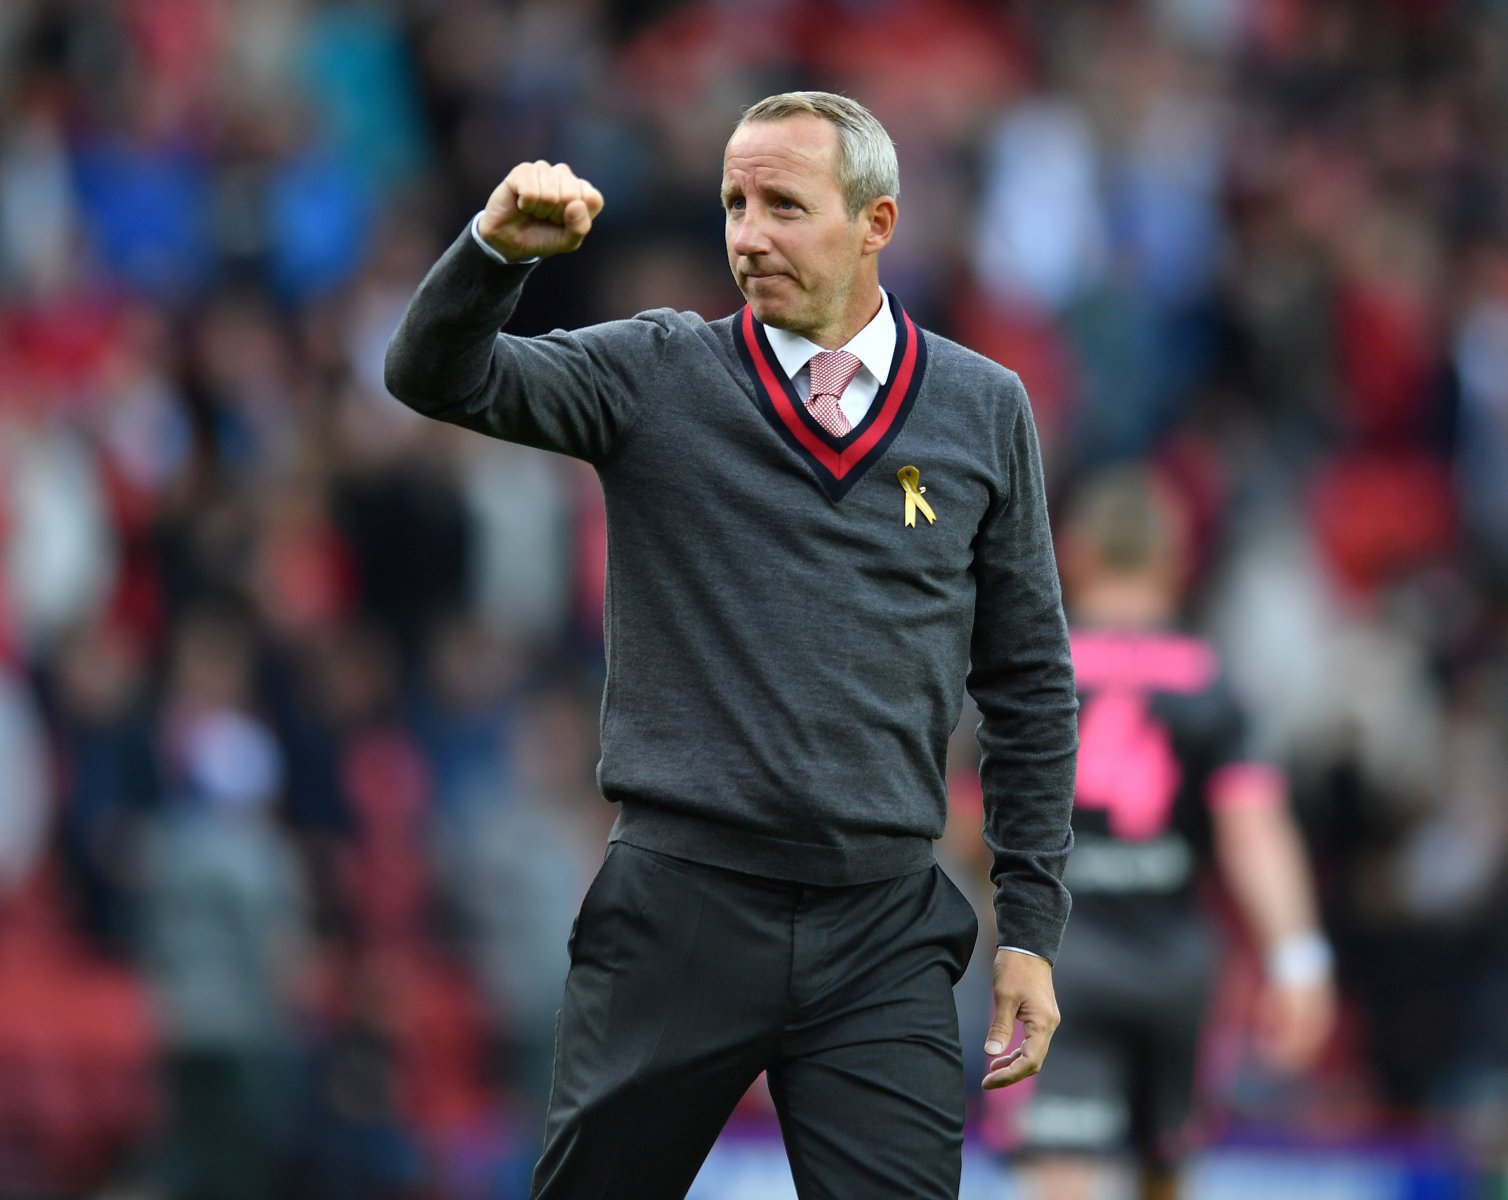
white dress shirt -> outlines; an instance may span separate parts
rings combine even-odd
[[[862,364],[840,399],[839,406],[852,427],[856,427],[868,411],[879,389],[887,379],[896,344],[896,328],[883,291],[879,297],[879,308],[872,320],[841,348],[855,355]],[[765,331],[773,352],[803,401],[810,395],[810,372],[807,368],[812,357],[824,349],[801,335],[766,325]]]

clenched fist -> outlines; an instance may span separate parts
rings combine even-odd
[[[516,165],[491,194],[478,221],[478,232],[493,247],[509,259],[541,258],[573,251],[580,246],[605,203],[602,194],[588,181],[578,178],[567,164],[538,161]]]

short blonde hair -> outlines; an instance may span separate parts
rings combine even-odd
[[[814,116],[835,126],[839,140],[837,179],[843,193],[849,217],[855,217],[869,202],[882,196],[899,199],[899,169],[894,144],[881,123],[866,107],[847,97],[823,91],[796,91],[769,96],[744,110],[738,129],[753,122],[776,121],[802,115]]]
[[[1133,574],[1180,561],[1187,549],[1187,514],[1178,496],[1156,470],[1137,461],[1108,468],[1082,481],[1066,503],[1066,527],[1080,538],[1102,569],[1121,574]]]

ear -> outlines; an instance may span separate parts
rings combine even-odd
[[[877,253],[886,247],[892,239],[898,217],[898,210],[895,200],[888,196],[883,196],[869,202],[858,216],[864,230],[863,253],[867,255]]]

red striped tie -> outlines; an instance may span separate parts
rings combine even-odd
[[[863,364],[858,357],[847,351],[821,351],[810,359],[810,395],[806,402],[807,409],[822,427],[836,438],[850,433],[851,425],[839,406],[839,400]]]

